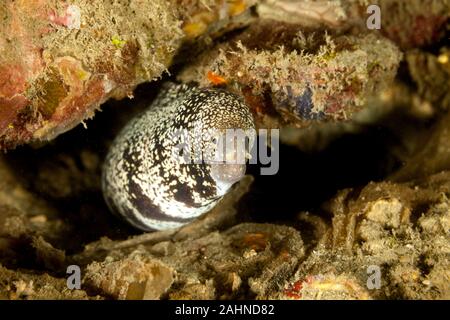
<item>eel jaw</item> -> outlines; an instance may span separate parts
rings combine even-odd
[[[222,163],[218,164],[211,164],[211,175],[216,183],[218,196],[223,196],[230,188],[233,185],[237,182],[242,179],[245,174],[246,170],[246,164],[231,164]]]

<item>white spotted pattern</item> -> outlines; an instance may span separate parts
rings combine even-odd
[[[144,230],[160,230],[180,227],[211,209],[231,186],[215,180],[211,175],[209,164],[182,164],[175,160],[171,155],[175,143],[171,137],[172,130],[185,129],[196,132],[193,142],[203,144],[198,138],[207,129],[254,129],[253,118],[247,106],[236,96],[226,91],[215,89],[199,89],[193,86],[170,84],[156,99],[147,111],[130,121],[115,139],[106,158],[103,169],[102,186],[105,198],[112,210],[120,215],[137,228]]]

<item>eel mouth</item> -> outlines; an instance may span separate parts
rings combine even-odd
[[[246,170],[246,164],[229,164],[226,163],[222,164],[211,164],[211,174],[213,178],[216,182],[226,183],[231,185],[242,179],[245,174]]]
[[[211,164],[211,177],[216,181],[217,191],[219,196],[224,195],[232,185],[241,180],[244,176],[246,172],[246,164],[233,164],[221,163],[219,164]]]

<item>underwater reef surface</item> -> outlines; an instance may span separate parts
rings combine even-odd
[[[438,299],[450,299],[450,49],[448,45],[450,4],[444,0],[411,1],[403,0],[378,0],[382,17],[381,30],[367,30],[367,1],[213,0],[194,1],[176,0],[58,1],[54,0],[8,1],[0,2],[0,149],[6,152],[0,156],[0,299]],[[258,167],[249,165],[247,175],[207,214],[180,229],[142,233],[115,217],[104,202],[101,187],[102,162],[114,138],[127,121],[150,105],[166,80],[225,89],[242,97],[252,111],[257,128],[280,128],[280,171],[274,176],[260,176]],[[69,265],[79,265],[82,277],[81,290],[68,290],[66,280]],[[381,284],[377,290],[367,286],[369,266],[381,270]]]

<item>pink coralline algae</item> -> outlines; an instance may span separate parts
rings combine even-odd
[[[94,115],[95,110],[107,99],[131,96],[136,85],[160,77],[170,64],[183,36],[177,14],[168,1],[130,1],[128,6],[99,1],[87,2],[75,0],[69,4],[53,0],[13,1],[7,0],[0,3],[0,150],[6,150],[24,143],[50,140]],[[115,42],[120,38],[120,46]]]

